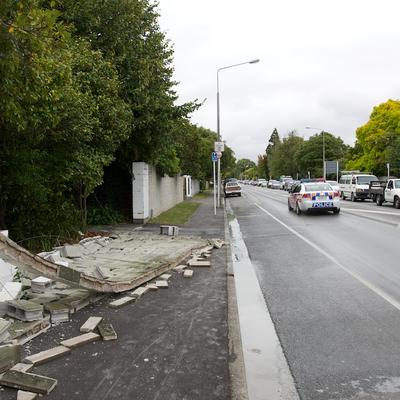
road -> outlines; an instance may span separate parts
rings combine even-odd
[[[378,207],[372,203],[342,201],[342,211],[340,215],[298,215],[287,210],[287,192],[256,187],[244,186],[242,197],[229,199],[230,206],[239,224],[240,230],[291,373],[299,397],[304,400],[363,399],[399,400],[400,396],[400,249],[398,241],[400,218],[400,211],[388,206]]]

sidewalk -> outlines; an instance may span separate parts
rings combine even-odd
[[[59,325],[27,344],[24,349],[25,356],[57,346],[61,340],[79,335],[79,328],[89,316],[103,316],[112,324],[118,335],[118,340],[106,342],[98,341],[75,349],[69,355],[34,368],[32,372],[58,379],[58,384],[54,391],[44,398],[53,399],[71,399],[100,400],[105,399],[134,400],[195,400],[230,399],[228,323],[227,268],[226,247],[212,252],[210,268],[194,268],[194,277],[186,279],[176,272],[171,272],[172,276],[169,281],[169,288],[147,293],[138,301],[116,310],[108,307],[109,297],[74,314],[71,322]],[[194,200],[202,203],[194,215],[180,230],[180,235],[197,235],[205,237],[225,239],[224,210],[219,209],[217,215],[213,215],[213,200],[210,196],[204,199]],[[6,389],[0,393],[2,399],[15,399],[15,390]],[[157,227],[145,226],[142,231],[153,230]]]

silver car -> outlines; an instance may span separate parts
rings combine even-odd
[[[299,215],[306,212],[325,211],[331,211],[335,214],[340,213],[340,193],[332,189],[332,187],[327,183],[319,182],[311,183],[302,183],[298,184],[291,189],[288,199],[288,206],[289,212],[293,210]]]

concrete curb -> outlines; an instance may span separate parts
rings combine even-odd
[[[238,312],[236,296],[236,291],[234,277],[229,229],[228,219],[225,202],[224,204],[224,220],[226,260],[227,260],[227,282],[228,304],[228,329],[229,351],[229,371],[231,383],[231,396],[232,400],[248,400],[248,394],[244,361]]]

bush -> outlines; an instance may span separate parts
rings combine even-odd
[[[88,209],[87,220],[88,225],[108,225],[118,223],[124,221],[122,214],[107,205],[103,207],[92,207]]]

